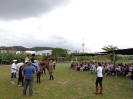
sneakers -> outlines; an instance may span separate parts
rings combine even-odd
[[[17,83],[12,82],[13,85]]]
[[[17,84],[15,82],[11,82],[11,84]]]

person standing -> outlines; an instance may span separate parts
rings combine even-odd
[[[34,67],[33,67],[31,62],[30,61],[26,64],[28,65],[23,69],[22,74],[23,78],[24,76],[24,81],[23,94],[25,97],[27,88],[29,85],[29,94],[30,96],[34,96],[33,91],[33,80],[35,76],[36,72]]]
[[[55,71],[56,62],[55,59],[53,62],[53,67]]]
[[[96,84],[95,82],[96,86],[96,92],[93,94],[102,94],[103,88],[102,84],[103,76],[102,71],[103,69],[101,63],[98,63],[98,65],[97,70],[95,67],[95,72],[97,73]],[[100,86],[100,93],[98,93],[98,83]]]
[[[90,70],[93,75],[95,71],[95,64],[93,63],[92,62]]]
[[[13,60],[13,62],[11,68],[11,84],[16,84],[14,82],[14,78],[16,78],[16,70],[17,72],[16,66],[17,60]]]
[[[133,70],[132,68],[131,76],[131,80],[132,86],[131,87],[133,91]]]
[[[29,55],[27,54],[25,59],[25,63],[29,62]]]
[[[130,72],[125,76],[130,77],[131,77],[131,83],[132,84],[131,88],[133,92],[133,68],[131,72]]]
[[[48,80],[54,80],[53,73],[53,64],[52,59],[49,63],[49,71],[50,79]]]

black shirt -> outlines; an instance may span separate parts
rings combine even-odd
[[[33,58],[35,57],[31,58],[31,62],[34,63],[36,62],[34,62],[35,58]]]

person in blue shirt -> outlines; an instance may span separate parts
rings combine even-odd
[[[23,69],[22,74],[22,75],[24,78],[25,79],[24,82],[23,94],[25,97],[27,88],[29,85],[29,94],[30,96],[34,96],[33,91],[33,80],[35,76],[36,72],[35,68],[33,67],[31,62],[30,61],[26,64],[28,65]]]
[[[32,56],[31,60],[32,64],[37,72],[40,72],[40,68],[38,62],[37,64],[37,60],[35,58],[35,54],[32,54]]]

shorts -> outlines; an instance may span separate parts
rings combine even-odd
[[[16,78],[16,73],[14,72],[15,73],[11,73],[11,78]]]

